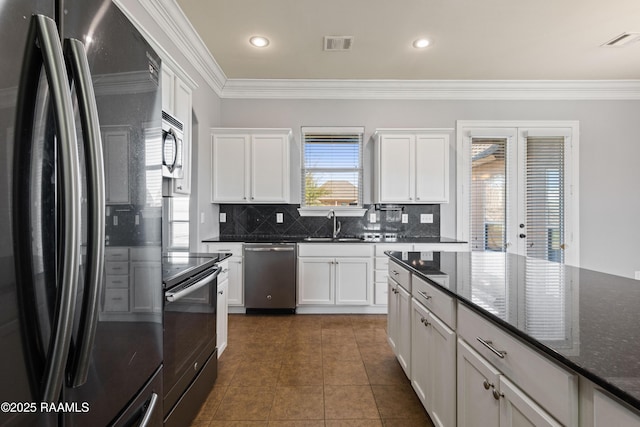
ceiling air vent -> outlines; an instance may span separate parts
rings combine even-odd
[[[640,40],[640,33],[636,32],[625,32],[604,44],[601,46],[606,47],[623,47]]]
[[[324,36],[324,51],[350,51],[353,44],[353,36]]]

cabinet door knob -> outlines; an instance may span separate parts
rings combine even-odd
[[[223,295],[224,292],[223,291],[219,291],[218,294]]]
[[[500,398],[501,397],[505,395],[494,388],[492,391],[493,396],[495,400],[499,400]]]
[[[483,385],[486,390],[489,390],[491,387],[492,386],[486,378],[483,382]]]

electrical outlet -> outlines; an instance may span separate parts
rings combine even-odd
[[[118,217],[117,215],[113,215],[113,225],[116,226],[118,225]]]
[[[408,224],[408,214],[402,214],[401,217],[401,222],[406,224],[407,222]]]
[[[135,225],[139,225],[140,221],[139,215],[136,214],[134,218],[134,221]]]
[[[375,223],[376,221],[376,213],[370,213],[369,218],[369,222],[371,223]]]
[[[423,223],[433,223],[433,214],[420,214],[420,222]]]
[[[222,223],[226,223],[226,213],[221,212],[219,215],[219,222]]]
[[[276,223],[283,223],[283,213],[276,213]]]
[[[206,213],[202,212],[200,214],[200,223],[203,224],[205,223],[205,214]]]
[[[635,271],[635,278],[636,280],[640,280],[640,271]]]

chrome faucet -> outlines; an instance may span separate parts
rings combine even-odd
[[[326,217],[330,219],[333,218],[333,238],[336,239],[339,232],[340,232],[341,228],[341,222],[337,221],[337,219],[336,212],[332,209],[331,209]]]

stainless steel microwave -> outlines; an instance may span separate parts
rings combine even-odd
[[[182,122],[173,116],[162,110],[162,157],[163,155],[162,169],[163,177],[172,178],[182,178],[184,173],[183,169],[184,149],[183,139],[184,135],[184,126]]]

